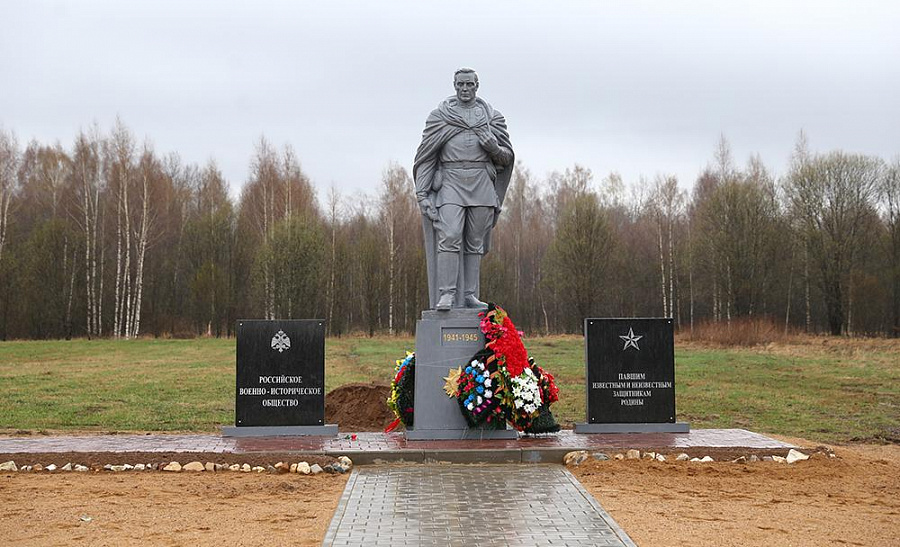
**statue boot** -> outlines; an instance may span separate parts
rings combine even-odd
[[[465,278],[464,299],[465,306],[468,308],[487,309],[488,305],[477,298],[475,293],[479,282],[480,270],[482,255],[478,254],[466,254],[464,262],[464,274]]]
[[[455,300],[457,288],[457,281],[459,266],[459,253],[455,252],[437,252],[437,274],[438,288],[440,296],[439,300],[435,307],[436,310],[446,311],[452,308]]]

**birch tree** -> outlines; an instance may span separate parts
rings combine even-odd
[[[102,157],[104,143],[98,127],[94,125],[86,134],[83,130],[76,138],[73,157],[73,171],[78,199],[79,214],[78,219],[84,240],[84,280],[86,303],[86,333],[89,338],[102,336],[102,329],[100,275],[98,249],[102,242],[101,196],[106,179],[104,170],[105,164]]]
[[[20,156],[17,140],[14,133],[0,130],[0,264],[2,264],[3,255],[6,244],[8,226],[10,222],[10,208],[13,197],[17,191],[18,185],[18,171]]]
[[[669,175],[658,175],[655,180],[650,206],[656,220],[659,264],[660,272],[660,292],[664,317],[674,317],[675,287],[675,226],[682,214],[685,200],[683,192],[679,190],[677,178]]]

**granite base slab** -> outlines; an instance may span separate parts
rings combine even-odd
[[[222,426],[221,428],[223,437],[264,437],[287,436],[317,436],[330,437],[337,436],[338,432],[338,424],[327,424],[320,426],[244,426],[240,427],[234,426]]]
[[[575,424],[574,433],[579,434],[625,433],[690,433],[690,427],[688,423],[684,422],[678,422],[674,423],[579,423]]]
[[[513,429],[498,430],[484,429],[416,429],[412,428],[406,431],[406,438],[411,441],[420,440],[507,440],[518,438],[518,432]]]

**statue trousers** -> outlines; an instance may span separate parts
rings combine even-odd
[[[439,219],[435,224],[438,237],[438,252],[459,252],[462,246],[465,254],[474,254],[483,255],[485,238],[492,225],[495,211],[493,206],[471,206],[467,207],[453,204],[444,204],[438,208]]]

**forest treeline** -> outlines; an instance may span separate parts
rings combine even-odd
[[[107,131],[93,125],[69,144],[19,143],[14,132],[0,129],[0,338],[36,338],[231,335],[238,318],[326,318],[330,334],[411,332],[428,299],[421,222],[409,173],[397,164],[388,165],[368,196],[344,196],[333,187],[317,189],[301,169],[300,158],[290,146],[277,148],[261,137],[250,160],[249,175],[236,202],[214,160],[203,166],[184,163],[175,152],[162,156],[119,121]],[[792,331],[898,336],[900,321],[900,162],[840,151],[812,152],[801,132],[784,173],[777,176],[755,155],[742,165],[734,160],[724,136],[688,192],[674,176],[663,174],[626,183],[616,172],[600,177],[578,164],[540,179],[518,163],[482,271],[482,297],[507,307],[521,329],[534,333],[580,332],[583,318],[590,316],[671,316],[682,331],[703,323],[761,318]]]

